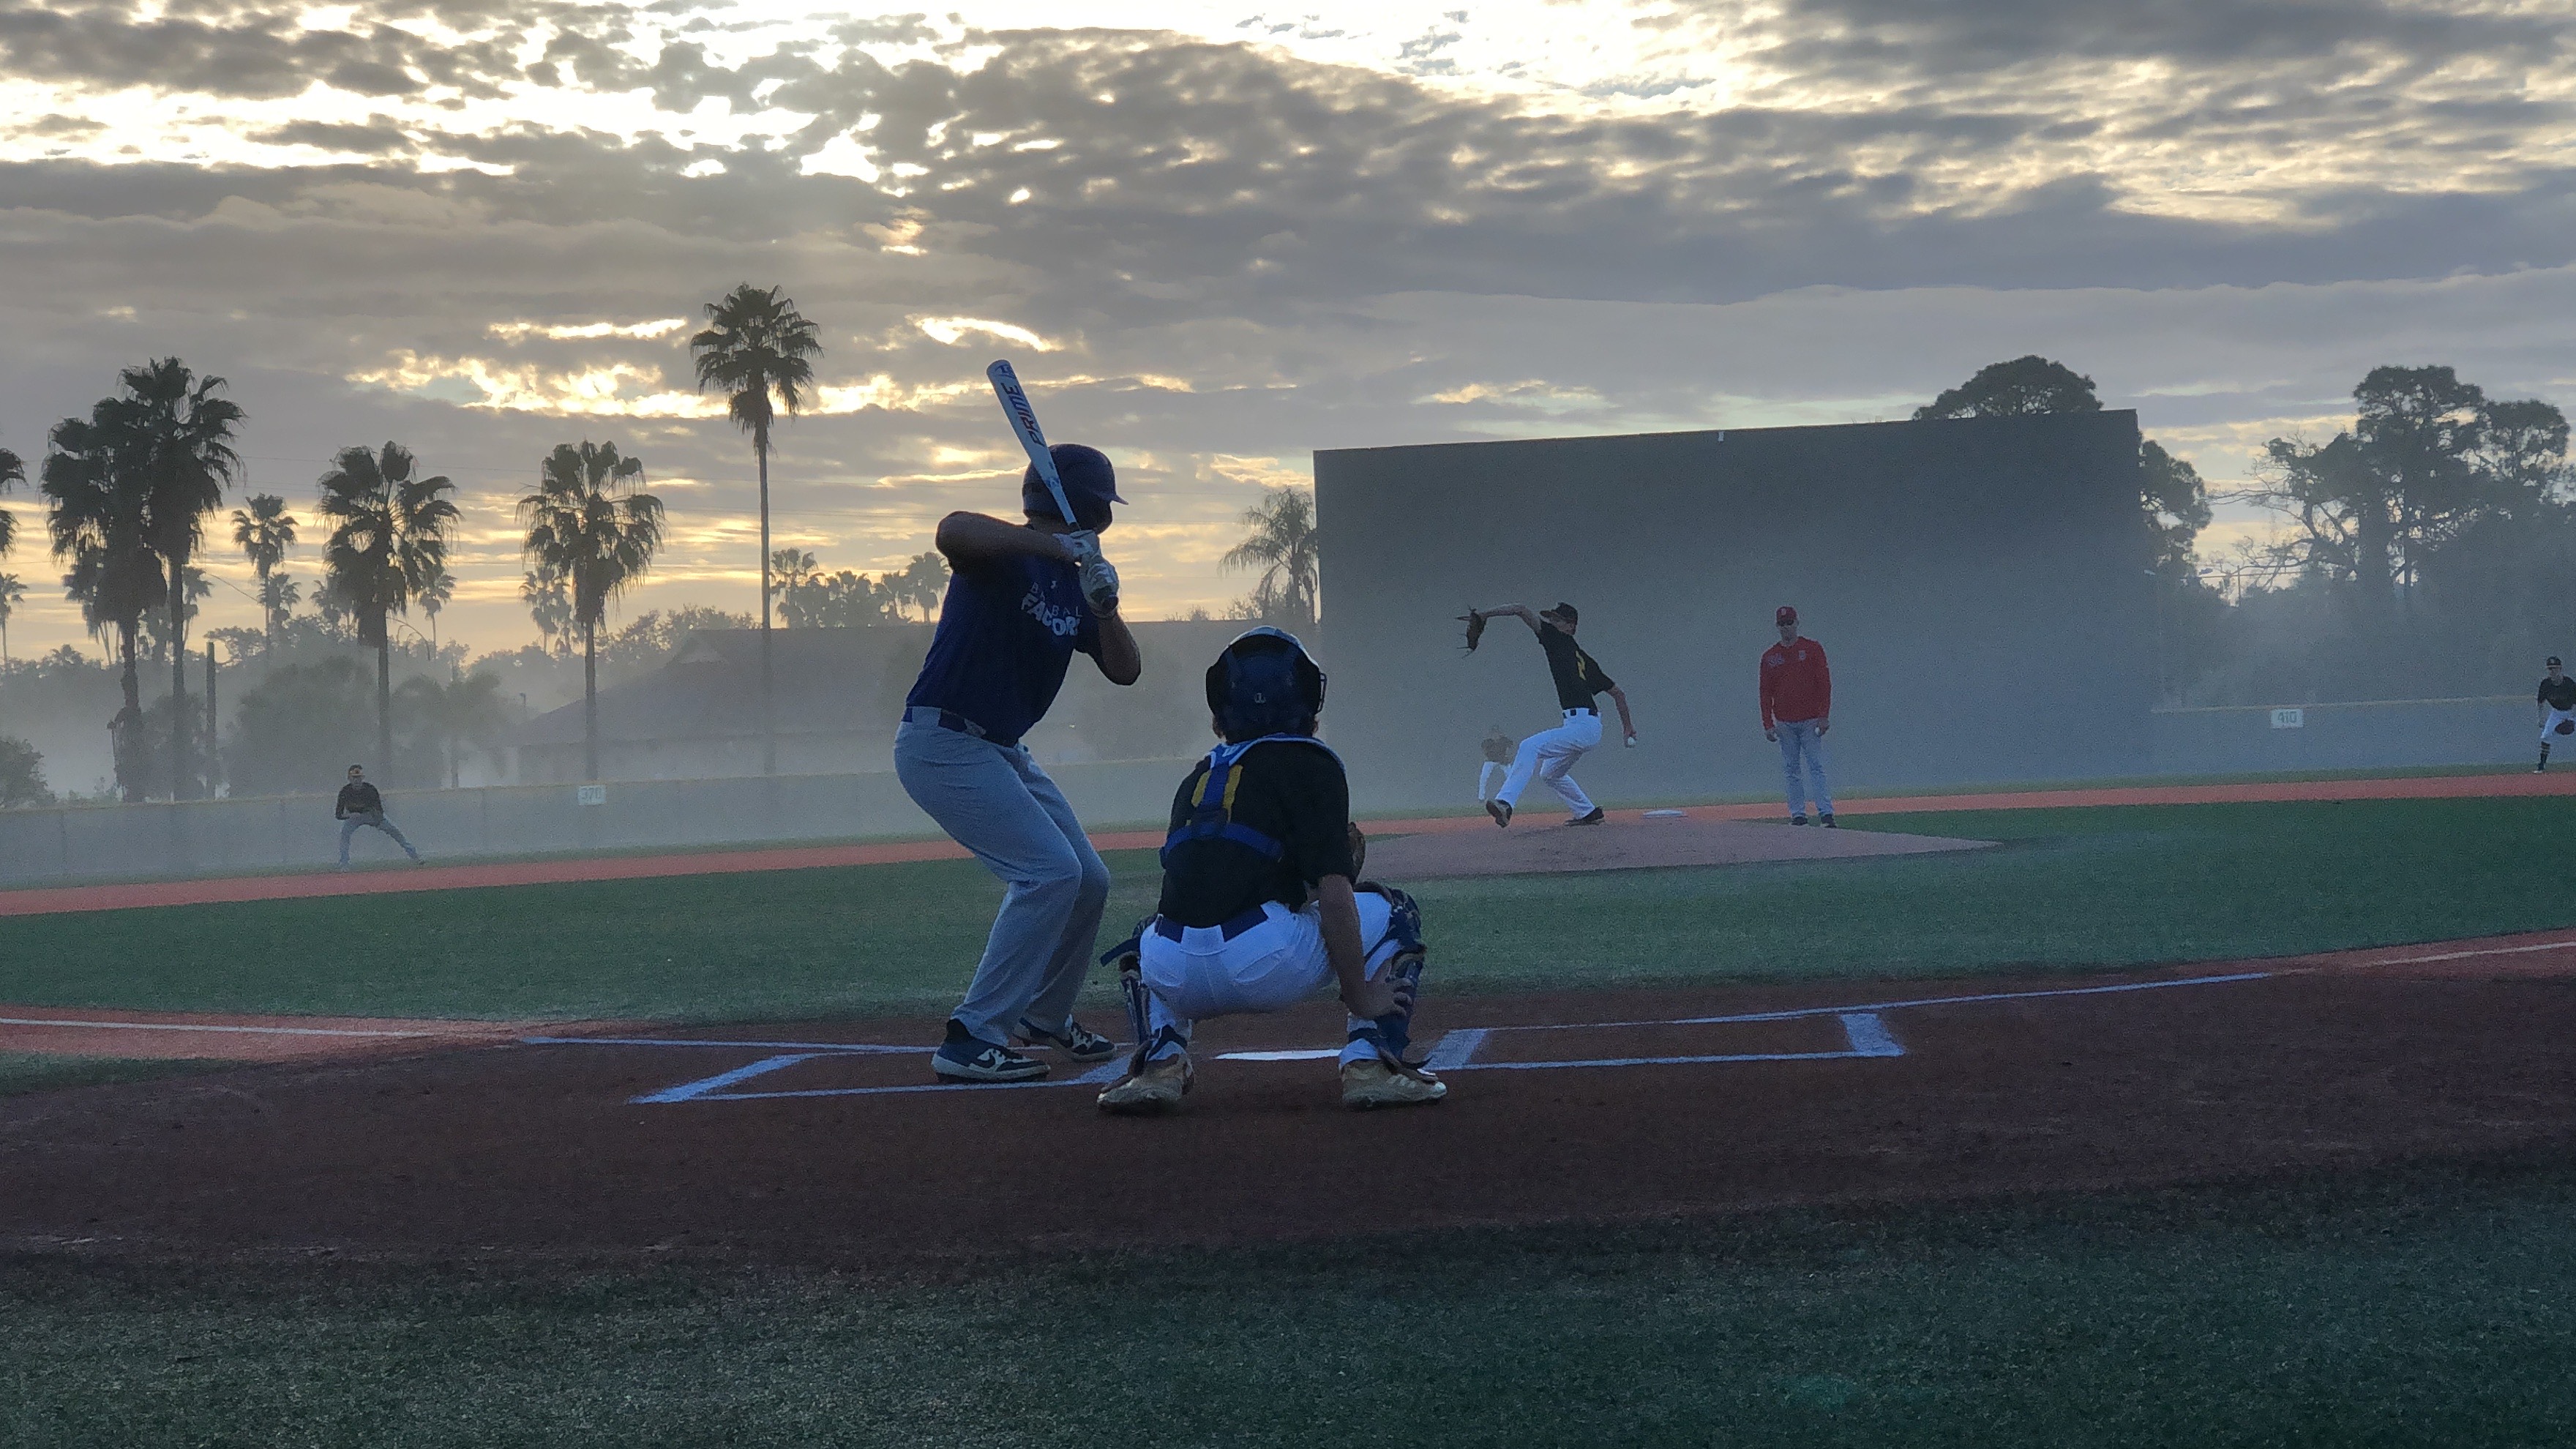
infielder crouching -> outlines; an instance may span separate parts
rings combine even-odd
[[[2539,757],[2534,773],[2545,772],[2554,738],[2576,736],[2576,678],[2563,674],[2559,657],[2553,656],[2546,660],[2547,674],[2539,684],[2536,699],[2541,712]]]
[[[1347,1041],[1339,1055],[1342,1102],[1353,1109],[1428,1103],[1444,1098],[1446,1083],[1404,1060],[1424,955],[1416,906],[1402,891],[1357,880],[1364,843],[1350,820],[1347,778],[1337,755],[1313,735],[1326,690],[1324,676],[1293,635],[1264,626],[1237,637],[1206,673],[1206,693],[1220,745],[1188,775],[1175,796],[1158,910],[1101,959],[1117,966],[1140,1044],[1125,1076],[1098,1094],[1099,1109],[1124,1115],[1180,1110],[1195,1084],[1188,1050],[1194,1022],[1210,1017],[1286,1009],[1334,981],[1349,1012]]]

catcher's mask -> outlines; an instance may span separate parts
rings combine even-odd
[[[1266,625],[1246,631],[1231,642],[1206,672],[1206,698],[1227,742],[1239,742],[1273,734],[1309,734],[1326,696],[1326,677],[1293,634]]]

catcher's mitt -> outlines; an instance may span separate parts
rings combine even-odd
[[[1472,610],[1468,613],[1457,617],[1466,624],[1465,637],[1465,652],[1472,653],[1477,648],[1487,624],[1486,615]]]
[[[1351,879],[1358,882],[1363,876],[1366,853],[1366,836],[1356,822],[1347,823],[1347,836],[1351,861]]]

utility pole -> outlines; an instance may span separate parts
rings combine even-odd
[[[215,641],[208,639],[205,648],[205,678],[206,798],[214,798],[219,770],[219,738],[217,732],[217,666]]]

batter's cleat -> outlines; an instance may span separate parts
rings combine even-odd
[[[1069,1020],[1065,1032],[1046,1031],[1024,1017],[1013,1035],[1013,1045],[1021,1047],[1048,1047],[1062,1052],[1074,1062],[1091,1063],[1106,1060],[1117,1053],[1117,1044],[1109,1038],[1085,1028],[1077,1021]]]
[[[1605,811],[1597,805],[1589,814],[1571,818],[1564,823],[1569,826],[1578,826],[1595,825],[1605,822]]]
[[[1194,1071],[1185,1051],[1130,1068],[1128,1074],[1102,1090],[1095,1099],[1098,1110],[1115,1115],[1161,1115],[1183,1111],[1194,1085]]]
[[[1447,1084],[1419,1068],[1393,1066],[1381,1057],[1346,1063],[1340,1068],[1343,1106],[1353,1110],[1432,1104],[1446,1098]]]
[[[1838,828],[1833,814],[1828,812],[1820,815],[1820,825],[1825,828]]]
[[[1050,1067],[1007,1047],[984,1042],[974,1036],[959,1022],[951,1018],[947,1025],[947,1040],[933,1053],[932,1066],[937,1077],[955,1081],[1004,1083],[1041,1079],[1048,1075]]]
[[[1498,800],[1487,800],[1485,808],[1499,828],[1508,828],[1513,815],[1513,808],[1509,803]]]
[[[1796,814],[1790,817],[1789,823],[1793,826],[1805,826],[1809,823],[1805,814]]]

